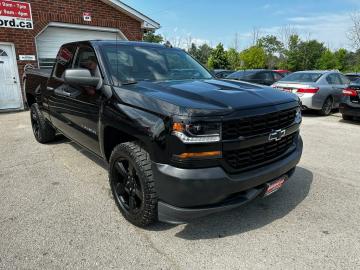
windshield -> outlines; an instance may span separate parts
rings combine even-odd
[[[320,73],[312,73],[301,72],[297,73],[293,73],[287,76],[280,80],[280,81],[295,82],[315,82],[324,74]]]
[[[180,49],[176,49],[163,47],[131,46],[126,45],[111,45],[102,47],[103,54],[108,67],[114,82],[120,83],[127,83],[147,80],[152,81],[179,80],[198,79],[211,79],[212,75],[203,67],[189,55]]]

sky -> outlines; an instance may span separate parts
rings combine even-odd
[[[259,0],[234,0],[121,0],[125,3],[138,10],[161,24],[161,28],[156,32],[164,35],[171,43],[179,43],[181,47],[186,47],[189,39],[197,44],[206,43],[213,46],[220,42],[227,48],[234,47],[236,36],[238,37],[238,49],[244,49],[252,44],[254,28],[261,35],[272,34],[278,35],[285,26],[298,34],[304,39],[317,39],[333,50],[343,47],[352,50],[351,45],[347,38],[347,33],[351,25],[350,14],[360,10],[360,0],[319,0],[315,1],[303,0],[281,0],[277,1]]]

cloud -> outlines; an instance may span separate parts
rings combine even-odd
[[[337,49],[343,47],[351,50],[347,36],[347,32],[352,24],[349,13],[345,12],[336,14],[332,13],[316,14],[311,14],[304,16],[296,16],[287,18],[285,25],[289,25],[304,39],[310,38],[312,39],[316,39],[322,42],[331,49]],[[275,35],[279,34],[284,25],[276,25],[270,27],[260,28],[261,35],[271,34]],[[251,43],[252,33],[250,32],[240,33],[239,37],[249,45]]]
[[[261,7],[264,9],[268,9],[272,6],[270,4],[266,4]]]

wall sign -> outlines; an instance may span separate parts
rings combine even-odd
[[[89,12],[84,12],[83,15],[84,22],[85,21],[91,22],[92,20],[91,13]]]
[[[19,55],[19,60],[22,61],[36,61],[36,59],[35,55]]]
[[[30,3],[24,2],[5,0],[0,0],[0,27],[12,28],[25,29],[33,29],[33,23]]]

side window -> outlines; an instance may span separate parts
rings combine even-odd
[[[53,76],[59,79],[63,79],[64,74],[65,70],[71,68],[71,66],[73,59],[76,47],[73,45],[69,45],[71,46],[65,46],[61,47],[58,54],[56,58],[56,61],[54,69],[54,74]]]
[[[346,77],[343,75],[341,74],[339,75],[341,80],[342,84],[349,84],[350,82],[350,80]]]
[[[272,72],[263,72],[259,73],[257,77],[258,77],[258,79],[266,81],[273,81],[273,77],[271,73]]]
[[[276,81],[278,81],[282,79],[283,77],[279,74],[275,72],[273,74],[275,82]]]
[[[329,84],[334,85],[338,85],[342,84],[339,76],[337,75],[339,74],[332,74],[328,75],[326,79]]]
[[[101,77],[100,71],[98,66],[98,62],[96,56],[96,55],[93,49],[89,47],[80,47],[77,53],[77,55],[74,63],[73,68],[81,68],[88,69],[93,77]]]

